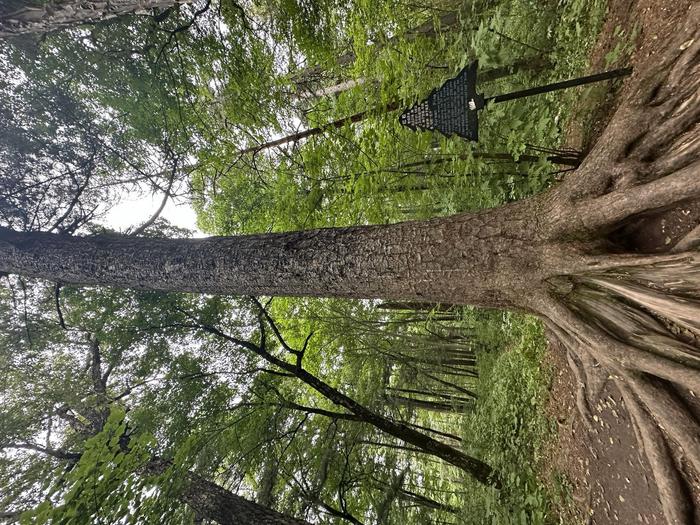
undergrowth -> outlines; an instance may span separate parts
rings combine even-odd
[[[502,351],[482,353],[478,356],[480,375],[477,385],[478,400],[474,411],[466,417],[463,429],[463,438],[468,450],[487,461],[499,474],[502,484],[500,492],[484,487],[470,487],[465,493],[463,523],[486,524],[536,524],[555,523],[556,519],[552,514],[552,502],[561,500],[562,494],[553,493],[538,480],[538,468],[541,450],[552,435],[552,426],[545,413],[551,372],[543,366],[546,344],[541,323],[534,318],[504,313],[502,324],[503,337],[508,343]]]

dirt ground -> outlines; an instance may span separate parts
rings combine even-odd
[[[594,428],[588,432],[577,412],[575,398],[576,381],[569,369],[563,349],[553,344],[549,358],[555,372],[550,396],[551,412],[558,422],[558,438],[551,457],[554,468],[565,473],[570,483],[574,509],[565,509],[564,523],[571,524],[664,524],[663,514],[658,499],[658,494],[645,457],[638,448],[635,434],[619,393],[610,381],[606,384],[595,407]]]
[[[569,368],[564,350],[554,342],[550,346],[548,360],[554,371],[548,411],[558,424],[557,439],[545,457],[547,476],[553,471],[564,473],[571,485],[573,508],[562,509],[562,523],[603,525],[610,524],[666,524],[651,470],[637,443],[635,432],[618,390],[610,380],[604,385],[593,408],[594,418],[592,429],[586,428],[576,408],[577,381]],[[637,38],[630,47],[631,55],[614,67],[633,65],[662,49],[664,38],[691,4],[693,0],[610,0],[605,24],[591,56],[590,71],[595,72],[606,70],[605,55],[619,44],[621,30],[626,36],[637,32]],[[625,90],[618,85],[611,85],[608,94],[591,102],[582,101],[579,113],[589,115],[586,122],[573,122],[568,126],[566,146],[588,152],[607,123]],[[634,225],[638,240],[637,245],[650,252],[662,250],[664,246],[675,242],[686,224],[700,221],[700,203],[690,203],[659,218],[639,221]],[[696,479],[686,497],[695,499],[696,508],[700,508],[700,480]],[[687,399],[689,405],[698,410],[700,399]]]

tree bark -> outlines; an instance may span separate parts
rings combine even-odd
[[[24,34],[39,33],[47,33],[87,23],[92,23],[126,15],[143,13],[155,8],[164,9],[180,4],[188,3],[192,0],[53,0],[43,5],[38,5],[26,1],[27,6],[10,13],[0,15],[0,38]]]
[[[406,489],[402,488],[399,493],[400,498],[415,502],[427,508],[444,511],[453,514],[459,515],[461,511],[459,508],[443,503],[437,501],[424,495],[413,492]]]
[[[184,484],[179,497],[182,502],[186,504],[201,518],[211,520],[221,525],[310,525],[308,522],[279,513],[271,509],[247,500],[196,474],[188,471],[184,475]],[[172,464],[164,459],[154,458],[144,468],[144,473],[158,476],[163,474]]]
[[[425,312],[450,312],[454,310],[454,306],[447,304],[437,304],[414,302],[383,302],[376,306],[380,309],[391,310],[403,310]]]
[[[110,235],[79,237],[33,232],[17,232],[0,227],[0,271],[74,284],[97,285],[168,291],[253,295],[377,298],[399,301],[466,303],[490,307],[511,307],[529,310],[525,295],[546,278],[586,267],[579,253],[552,243],[540,242],[538,220],[545,212],[541,199],[530,199],[492,210],[418,222],[245,236],[195,239],[134,238]]]

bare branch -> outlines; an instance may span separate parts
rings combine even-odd
[[[19,449],[35,451],[58,459],[75,461],[81,458],[81,454],[64,450],[45,447],[31,443],[7,443],[9,444],[0,445],[0,449]]]

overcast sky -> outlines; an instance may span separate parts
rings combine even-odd
[[[122,198],[119,204],[113,207],[106,216],[104,220],[105,225],[123,231],[130,227],[135,228],[142,224],[154,214],[162,202],[162,194],[143,194],[133,193]],[[193,231],[196,238],[206,236],[196,227],[196,214],[188,202],[181,200],[173,203],[173,199],[169,199],[167,204],[160,216],[176,226],[186,228]]]

